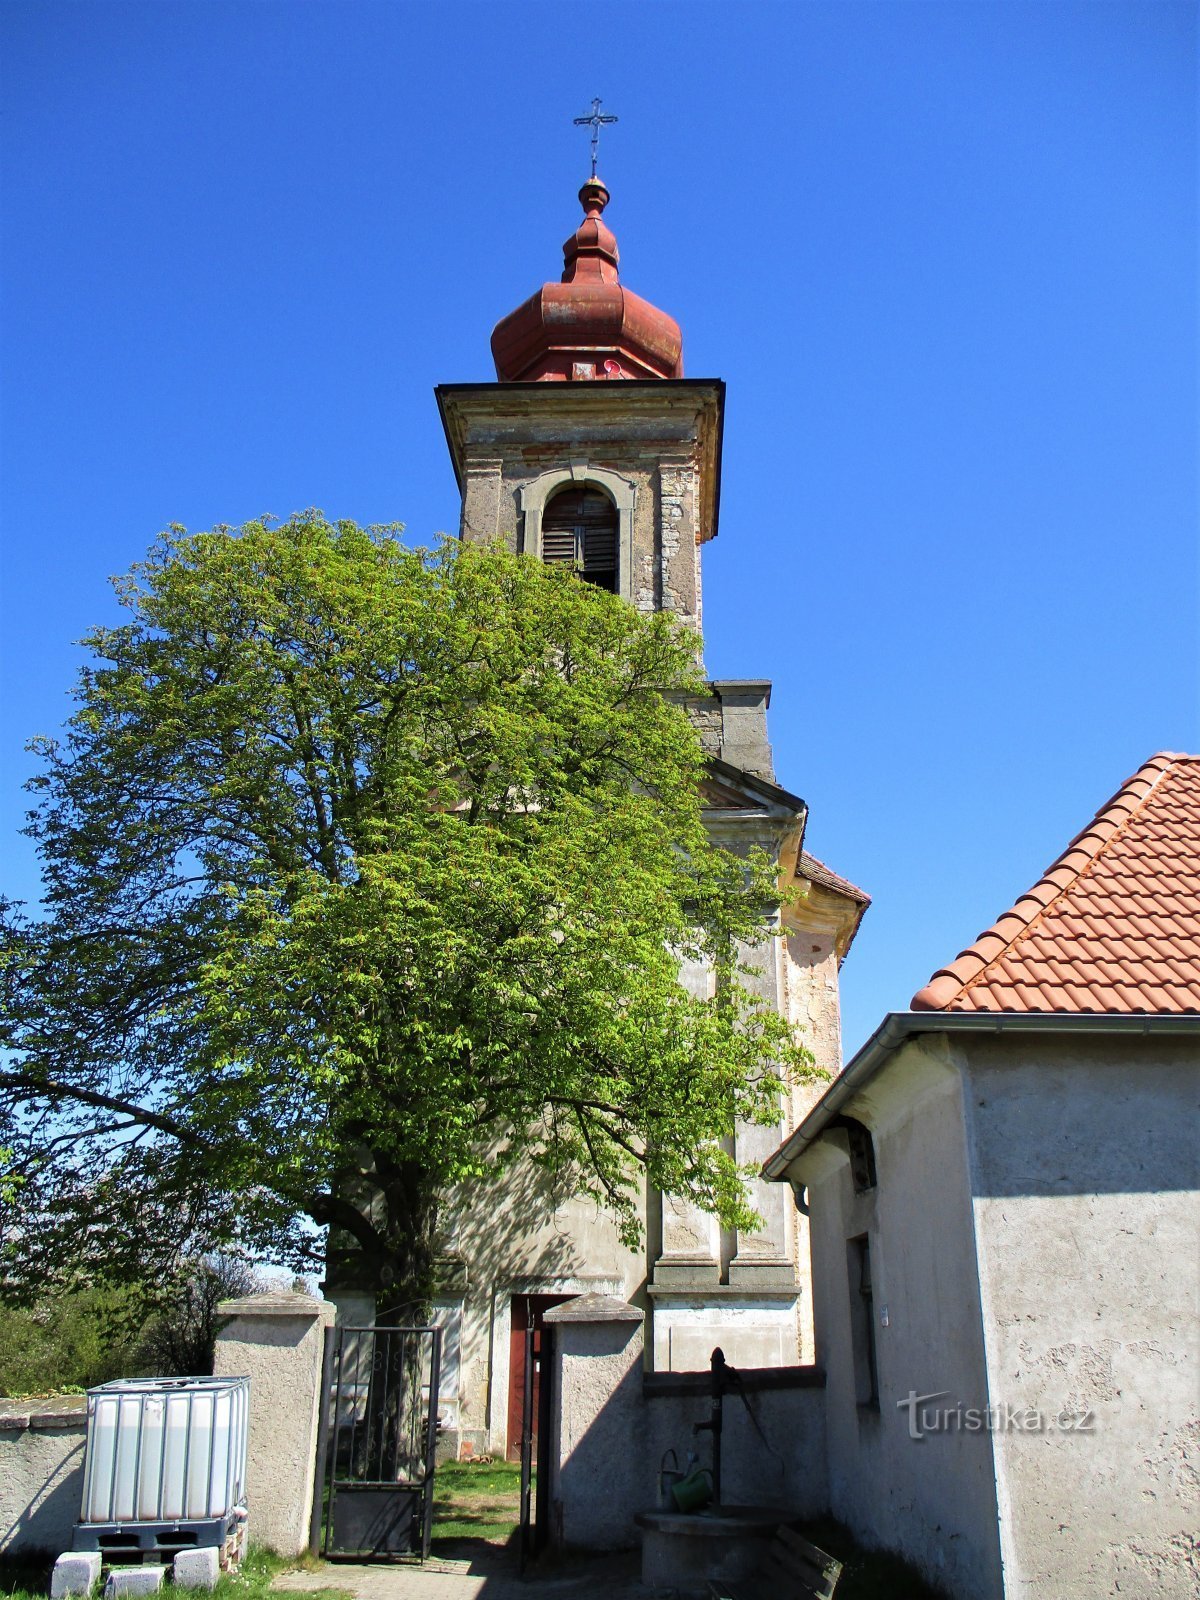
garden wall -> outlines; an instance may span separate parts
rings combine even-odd
[[[41,1551],[56,1555],[70,1548],[74,1524],[81,1509],[84,1454],[86,1435],[86,1400],[82,1395],[35,1401],[0,1400],[0,1551],[7,1556]]]

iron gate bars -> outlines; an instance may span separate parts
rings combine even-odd
[[[431,1538],[442,1330],[435,1327],[341,1327],[327,1331],[312,1546],[326,1556],[385,1557],[408,1553],[428,1557]]]
[[[523,1576],[532,1552],[533,1520],[531,1499],[535,1418],[535,1394],[536,1328],[531,1317],[525,1331],[525,1354],[520,1472],[519,1572]]]
[[[554,1438],[551,1416],[554,1328],[543,1324],[538,1328],[531,1317],[525,1333],[525,1379],[521,1447],[519,1570],[521,1577],[548,1541],[549,1525],[550,1456]]]

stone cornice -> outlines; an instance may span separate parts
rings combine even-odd
[[[514,446],[561,440],[564,424],[586,429],[592,455],[601,455],[605,444],[645,439],[660,448],[666,438],[695,449],[702,491],[697,542],[704,543],[717,535],[719,515],[720,474],[725,386],[720,379],[658,379],[603,382],[545,382],[438,385],[435,392],[458,487],[462,488],[474,442],[486,440],[487,455],[494,456],[510,435]]]

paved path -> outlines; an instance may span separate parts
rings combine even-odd
[[[668,1592],[647,1590],[638,1580],[639,1558],[637,1552],[543,1564],[525,1579],[519,1578],[512,1554],[505,1550],[485,1547],[463,1559],[431,1557],[424,1565],[405,1562],[372,1564],[328,1563],[317,1571],[296,1571],[282,1575],[273,1586],[274,1590],[302,1594],[332,1588],[348,1591],[358,1600],[586,1600],[651,1600]]]

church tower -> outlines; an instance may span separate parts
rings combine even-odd
[[[496,326],[491,340],[497,383],[441,386],[437,394],[462,498],[461,537],[472,542],[505,537],[515,549],[549,560],[580,560],[586,580],[604,584],[643,610],[669,610],[698,628],[701,614],[700,549],[717,531],[724,385],[718,380],[684,378],[679,324],[619,283],[617,240],[602,218],[610,195],[601,180],[591,179],[580,192],[584,220],[565,243],[562,282],[546,284]]]
[[[604,219],[610,192],[594,175],[579,192],[584,218],[565,243],[562,281],[547,283],[496,325],[491,340],[496,382],[440,385],[436,394],[461,495],[460,537],[466,541],[505,540],[515,552],[577,564],[582,579],[610,589],[643,611],[666,611],[698,630],[701,624],[701,553],[718,529],[724,385],[719,379],[683,377],[682,333],[675,320],[621,284],[616,238]],[[645,1254],[629,1253],[590,1203],[570,1201],[540,1216],[533,1196],[513,1197],[510,1218],[475,1218],[464,1208],[445,1244],[460,1273],[457,1295],[448,1277],[439,1315],[462,1341],[454,1376],[458,1432],[464,1448],[512,1449],[524,1381],[523,1329],[557,1301],[590,1290],[629,1299],[647,1311],[647,1353],[655,1370],[705,1371],[715,1343],[736,1367],[778,1367],[812,1359],[806,1225],[781,1185],[753,1181],[752,1198],[765,1223],[754,1233],[731,1233],[686,1201],[647,1193]],[[715,681],[688,707],[710,759],[703,797],[707,825],[717,841],[737,852],[761,845],[778,861],[781,880],[804,896],[786,912],[785,935],[748,952],[761,994],[794,1021],[822,1067],[839,1068],[837,971],[867,898],[804,854],[805,804],[776,783],[765,724],[771,684],[752,679]],[[818,1094],[810,1084],[781,1099],[779,1127],[739,1127],[732,1154],[756,1169]],[[684,970],[683,980],[697,995],[710,993],[710,973]]]

